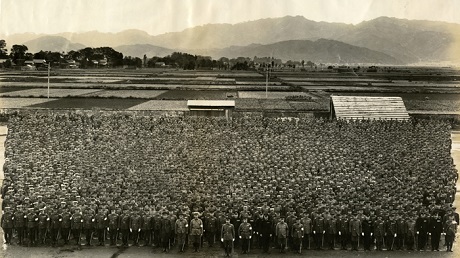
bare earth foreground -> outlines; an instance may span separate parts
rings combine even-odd
[[[54,248],[50,247],[30,247],[30,248],[14,245],[12,246],[3,244],[0,250],[0,257],[9,257],[13,258],[20,257],[52,257],[56,258],[79,257],[145,257],[225,257],[223,249],[215,248],[210,249],[205,247],[202,252],[196,254],[189,250],[180,255],[174,247],[169,253],[161,253],[161,249],[154,249],[150,247],[137,247],[133,246],[128,248],[112,247],[107,246],[103,247],[96,246],[92,247],[87,247],[83,246],[79,248],[74,246],[67,245]],[[263,254],[257,249],[251,251],[251,254],[240,254],[239,250],[235,250],[232,257],[344,257],[342,258],[351,257],[460,257],[460,246],[458,242],[460,234],[457,234],[457,242],[454,244],[453,253],[443,251],[437,252],[426,251],[422,252],[396,251],[389,252],[385,251],[378,252],[376,251],[367,252],[361,251],[316,251],[306,250],[301,254],[294,254],[288,253],[280,255],[277,250],[273,250],[269,255]],[[452,154],[455,164],[460,164],[460,131],[452,131]],[[0,126],[0,168],[3,168],[4,158],[4,143],[7,131],[6,126]],[[460,192],[457,192],[456,197],[455,206],[459,207]],[[0,172],[0,180],[3,181],[3,169]],[[457,183],[457,189],[460,189],[460,185]],[[0,233],[3,237],[3,232],[0,228]]]

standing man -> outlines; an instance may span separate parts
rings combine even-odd
[[[291,231],[291,236],[293,240],[293,250],[297,251],[300,255],[301,254],[302,242],[304,235],[304,226],[302,225],[300,217],[298,217],[297,216],[296,221],[293,225]]]
[[[430,233],[429,233],[431,236],[431,245],[432,251],[437,250],[435,251],[439,251],[439,245],[441,234],[443,231],[443,226],[442,219],[440,214],[436,214],[431,220],[430,225]]]
[[[190,225],[190,235],[192,239],[194,248],[194,252],[199,252],[199,250],[201,242],[201,238],[203,234],[203,224],[202,220],[198,218],[199,214],[199,212],[194,212],[193,214],[194,218],[191,220]]]
[[[370,251],[371,249],[371,242],[373,231],[373,224],[370,218],[366,216],[362,222],[362,228],[363,242],[364,250],[366,251]]]
[[[415,229],[416,227],[416,232],[418,239],[418,250],[425,250],[426,246],[427,237],[429,226],[429,220],[426,213],[424,212],[422,212],[420,217],[417,219]]]
[[[279,222],[277,223],[275,231],[275,234],[278,240],[278,242],[280,249],[280,253],[284,253],[285,251],[287,240],[287,238],[289,234],[289,228],[288,224],[284,221],[284,217],[281,217]]]
[[[169,216],[169,214],[166,210],[165,212],[164,210],[162,219],[160,223],[160,235],[163,251],[163,252],[167,252],[168,249],[169,251],[170,240],[170,236],[173,230]]]
[[[58,209],[56,206],[55,208],[52,212],[50,218],[50,223],[51,237],[52,245],[54,246],[57,244],[59,236],[62,220],[62,218],[57,209]]]
[[[264,212],[263,216],[260,222],[259,227],[260,239],[262,244],[262,248],[264,253],[269,253],[270,243],[270,239],[272,236],[272,224],[270,219],[268,215],[268,213]]]
[[[411,216],[405,223],[405,230],[406,234],[405,243],[407,250],[414,250],[415,236],[415,218]]]
[[[445,232],[445,240],[448,252],[452,252],[452,246],[455,239],[455,235],[457,231],[457,228],[458,224],[454,216],[452,216],[446,221]]]
[[[43,208],[39,210],[38,221],[38,238],[39,244],[45,244],[46,240],[46,235],[49,228],[49,218],[45,213],[45,212],[44,208]]]
[[[350,236],[349,233],[349,221],[348,217],[344,214],[342,214],[341,213],[340,218],[337,223],[338,223],[337,228],[339,237],[341,244],[341,248],[342,250],[346,250],[348,245]]]
[[[335,218],[335,216],[328,216],[326,220],[325,220],[326,242],[330,250],[334,250],[334,246],[335,238],[337,230],[337,222]]]
[[[303,213],[303,217],[301,220],[301,224],[302,224],[304,229],[303,244],[304,248],[310,248],[310,238],[312,230],[312,221],[307,213]]]
[[[72,228],[72,233],[77,245],[80,245],[81,238],[81,234],[83,221],[83,217],[81,212],[80,209],[77,209],[70,219],[72,219],[71,230]]]
[[[360,220],[359,220],[357,215],[355,215],[355,217],[350,221],[349,226],[349,231],[351,236],[352,250],[358,251],[359,239],[361,235],[362,231],[361,224]]]
[[[249,252],[249,247],[250,241],[252,237],[252,227],[250,223],[248,222],[247,221],[247,217],[243,217],[243,221],[240,225],[238,231],[239,238],[241,239],[242,243],[242,250],[243,254],[245,254]]]
[[[390,216],[386,223],[386,228],[385,232],[386,238],[385,244],[388,251],[392,251],[394,245],[395,239],[397,236],[397,225],[396,221],[393,216],[394,215],[390,215]]]
[[[123,246],[127,247],[129,246],[129,242],[130,226],[130,219],[131,221],[130,215],[129,215],[127,210],[123,210],[122,214],[120,218],[120,231],[122,235],[122,242]]]
[[[130,224],[130,231],[132,232],[132,236],[134,241],[134,245],[137,246],[139,245],[139,239],[141,228],[142,222],[142,218],[139,213],[138,211],[134,211],[131,217]]]
[[[14,219],[13,218],[13,214],[10,207],[6,207],[5,209],[5,213],[2,215],[1,220],[1,226],[3,229],[4,233],[4,237],[6,244],[11,244],[11,240],[13,231],[13,223]]]
[[[108,227],[107,229],[109,233],[110,237],[110,244],[111,246],[116,245],[117,241],[118,232],[119,228],[119,217],[116,213],[114,209],[112,209],[110,214],[108,216]]]
[[[86,245],[89,246],[91,246],[91,242],[93,234],[95,220],[91,211],[91,210],[87,209],[83,218],[83,230],[85,234],[86,241]]]
[[[180,252],[184,252],[186,236],[188,231],[188,223],[186,219],[184,218],[184,214],[180,212],[179,217],[176,221],[175,226],[175,232],[177,240],[179,246]]]
[[[104,210],[100,210],[97,214],[95,220],[96,218],[96,227],[99,246],[104,246],[105,242],[105,231],[108,226],[107,215],[105,211]]]
[[[62,217],[61,229],[62,237],[64,240],[64,244],[68,244],[68,243],[70,236],[71,220],[72,216],[67,208],[65,208],[62,213],[61,215]]]
[[[235,239],[235,232],[233,224],[230,223],[230,219],[228,218],[227,217],[226,222],[222,227],[221,234],[221,241],[223,242],[225,251],[226,252],[226,256],[230,256],[232,249],[233,242]]]
[[[38,217],[36,213],[33,208],[29,208],[29,211],[27,215],[27,224],[28,238],[29,240],[28,245],[30,246],[34,246],[35,244],[35,239]]]
[[[18,244],[21,245],[23,244],[24,240],[24,236],[25,220],[26,216],[24,212],[23,213],[22,205],[18,205],[15,212],[14,213],[13,217],[14,223],[14,228],[16,231],[18,235],[18,240],[19,240]]]
[[[378,218],[375,223],[374,226],[374,236],[376,240],[376,247],[378,251],[381,251],[384,243],[385,229],[385,223],[381,216],[378,216]]]
[[[324,219],[322,214],[317,214],[313,221],[313,235],[315,243],[316,248],[317,250],[321,250],[322,249],[323,241],[323,237],[325,232],[324,227]]]
[[[142,238],[144,241],[144,245],[148,245],[147,246],[151,244],[152,228],[152,222],[153,218],[150,213],[148,209],[145,209],[144,214],[142,217],[142,221],[141,234]]]
[[[209,247],[213,247],[215,241],[215,237],[217,229],[217,220],[214,215],[214,213],[210,213],[209,215],[210,216],[206,218],[205,223],[205,228],[204,226],[205,231],[205,235],[206,235]]]

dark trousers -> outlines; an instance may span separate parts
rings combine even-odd
[[[334,245],[335,235],[333,234],[326,234],[326,241],[329,249],[332,249],[330,250],[334,249]]]
[[[263,235],[261,238],[262,246],[263,251],[265,252],[269,252],[270,244],[270,237],[267,233],[267,235]]]
[[[302,242],[302,238],[294,237],[293,240],[293,248],[291,249],[296,250],[300,252],[301,250],[300,251],[301,247],[300,249]]]
[[[402,234],[397,234],[395,241],[396,249],[397,250],[401,250],[403,247],[403,239],[405,239],[405,235],[401,233]]]
[[[310,234],[304,234],[303,243],[303,245],[305,249],[310,248]]]
[[[278,239],[278,243],[280,250],[280,251],[284,251],[286,247],[287,239],[288,238],[279,237]]]
[[[50,234],[51,232],[51,241],[54,246],[57,242],[58,240],[59,230],[60,232],[59,228],[52,228]]]
[[[321,233],[316,233],[315,235],[314,233],[314,237],[315,245],[316,249],[320,249],[322,248],[323,234]]]
[[[160,232],[159,230],[155,230],[154,233],[154,242],[155,246],[160,246],[161,244]]]
[[[40,244],[45,244],[46,240],[46,238],[47,228],[38,228],[38,240]]]
[[[178,234],[177,237],[177,242],[179,246],[180,251],[182,251],[183,253],[185,246],[186,234],[181,233],[183,234]]]
[[[116,245],[117,241],[117,228],[109,228],[109,233],[110,241],[111,245]]]
[[[210,247],[214,247],[213,246],[215,242],[215,238],[216,232],[212,232],[208,231],[206,233],[208,244]]]
[[[385,241],[386,241],[385,243],[387,250],[393,250],[394,243],[395,239],[394,235],[392,233],[388,233],[390,234],[387,234]]]
[[[4,231],[4,238],[6,242],[6,244],[11,244],[11,241],[13,230],[12,228],[5,228],[3,229]]]
[[[124,246],[128,246],[129,233],[129,229],[123,229],[121,230],[122,236],[122,241]]]
[[[353,236],[352,234],[351,239],[352,250],[358,250],[358,246],[359,238],[361,236],[357,235],[359,236]]]
[[[242,245],[242,251],[246,253],[249,251],[249,247],[250,239],[248,238],[243,238],[241,239]]]
[[[441,233],[440,232],[438,233],[433,233],[431,236],[431,246],[432,250],[439,250],[439,245]]]
[[[19,244],[23,244],[24,238],[24,227],[18,227],[20,228],[16,228],[16,231],[18,235],[18,238]]]
[[[99,229],[97,230],[97,234],[99,245],[104,245],[105,241],[105,228],[101,229]]]
[[[91,242],[93,230],[91,229],[84,229],[85,234],[86,242],[87,245],[91,245]]]
[[[414,248],[414,244],[415,240],[414,239],[414,235],[407,235],[405,238],[405,244],[407,249],[409,250],[413,250]]]
[[[383,236],[377,236],[376,239],[376,244],[377,250],[382,250],[383,246],[384,239]]]
[[[420,232],[418,236],[418,248],[419,250],[424,249],[425,249],[426,245],[427,237],[427,233],[425,232]]]
[[[62,228],[61,230],[63,240],[64,238],[64,243],[67,244],[69,239],[70,228]]]
[[[223,242],[224,244],[224,248],[227,255],[231,254],[232,250],[232,240],[225,240]]]
[[[79,229],[72,229],[72,233],[75,240],[76,240],[76,244],[79,245],[81,240],[81,229],[77,228]]]
[[[343,249],[347,249],[350,239],[349,234],[342,233],[340,238],[341,242],[341,248]]]
[[[363,244],[364,250],[370,251],[371,245],[371,238],[370,234],[364,234],[363,240]]]
[[[455,237],[455,235],[446,235],[445,238],[445,242],[447,247],[447,251],[452,251],[453,242]]]
[[[141,237],[143,240],[145,244],[146,245],[150,245],[151,243],[151,237],[152,231],[149,229],[144,229],[140,231],[142,232],[141,233],[142,237]]]

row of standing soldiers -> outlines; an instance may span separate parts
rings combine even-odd
[[[357,251],[360,245],[366,250],[372,250],[374,242],[378,251],[384,247],[388,250],[398,249],[417,250],[425,249],[429,238],[432,250],[439,250],[440,235],[445,235],[447,250],[451,250],[458,222],[458,214],[442,216],[438,214],[431,216],[423,214],[417,218],[407,220],[391,216],[385,219],[380,216],[374,218],[358,214],[354,216],[339,215],[338,218],[325,214],[317,214],[310,216],[281,215],[264,213],[257,216],[246,216],[242,213],[229,216],[223,213],[217,216],[210,212],[200,218],[200,213],[194,212],[191,220],[187,213],[178,213],[178,216],[171,212],[164,211],[156,215],[146,212],[129,212],[125,210],[120,212],[103,210],[96,212],[89,210],[82,212],[78,209],[72,213],[67,209],[58,209],[48,212],[43,209],[37,213],[32,207],[25,211],[19,206],[14,212],[6,206],[1,222],[7,244],[12,244],[13,230],[17,233],[19,245],[46,244],[47,240],[54,246],[61,240],[67,245],[72,237],[79,246],[83,235],[86,240],[86,245],[92,245],[93,236],[97,236],[99,245],[104,245],[107,237],[112,245],[116,245],[120,238],[124,246],[128,246],[130,240],[137,246],[141,242],[145,245],[161,246],[165,252],[176,243],[182,253],[190,239],[193,243],[194,251],[198,252],[204,241],[211,247],[220,239],[227,252],[229,239],[226,225],[232,225],[233,229],[231,247],[242,245],[243,253],[249,252],[251,245],[268,253],[271,245],[276,245],[282,253],[287,247],[300,253],[303,248],[334,249],[337,244],[343,249],[350,248]]]

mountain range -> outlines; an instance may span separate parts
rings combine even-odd
[[[29,47],[29,52],[37,52],[41,50],[66,51],[89,47],[110,46],[128,56],[163,56],[177,51],[211,56],[217,58],[224,56],[229,58],[243,56],[272,56],[288,61],[310,60],[316,62],[329,62],[399,64],[406,64],[422,62],[460,62],[460,24],[419,20],[409,20],[385,17],[381,17],[354,25],[350,24],[321,22],[312,21],[300,16],[288,16],[279,18],[270,18],[234,24],[209,24],[186,29],[182,31],[162,34],[154,36],[140,30],[128,30],[117,33],[103,33],[95,31],[80,33],[63,33],[48,35],[30,33],[16,34],[4,38],[9,46],[13,44],[24,44]]]

